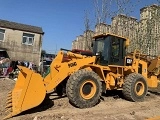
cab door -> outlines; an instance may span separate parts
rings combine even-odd
[[[122,38],[117,37],[113,36],[111,38],[111,48],[110,63],[112,65],[117,65],[124,66],[124,62],[125,52],[125,48],[124,41],[126,41]]]

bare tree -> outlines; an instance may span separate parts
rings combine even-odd
[[[112,0],[94,0],[95,12],[96,24],[105,23],[106,23],[107,16],[108,17],[109,17],[111,12],[110,11],[111,9],[110,8]]]
[[[91,44],[92,42],[92,38],[94,33],[91,29],[91,23],[89,18],[89,14],[86,10],[85,13],[84,21],[85,29],[84,33],[83,37],[84,35],[84,40],[83,45],[84,45],[83,49],[86,50],[92,50]]]

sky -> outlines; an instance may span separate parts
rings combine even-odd
[[[90,24],[92,28],[93,29],[94,29],[95,21],[95,9],[93,0],[0,0],[1,1],[0,8],[1,13],[0,15],[0,19],[20,23],[31,25],[35,26],[42,27],[42,28],[44,32],[42,49],[46,50],[49,53],[56,53],[60,48],[71,49],[72,43],[72,41],[76,39],[76,37],[82,34],[85,31],[84,22],[85,11],[88,11],[89,15],[89,18],[91,22]],[[140,14],[140,8],[149,5],[156,3],[155,4],[157,3],[157,0],[130,0],[131,2],[126,6],[128,6],[127,11],[133,11],[129,13],[130,15],[135,17],[139,20]],[[117,8],[116,7],[115,2],[113,2],[110,8],[112,12],[113,11]],[[109,17],[106,21],[109,25],[111,21]],[[110,1],[112,0],[107,0]]]

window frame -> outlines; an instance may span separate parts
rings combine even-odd
[[[3,36],[3,40],[0,39],[0,41],[4,41],[5,40],[5,36],[6,30],[2,28],[0,28],[0,30],[4,30],[4,33],[0,31],[0,35],[1,34],[5,35]]]
[[[34,40],[35,34],[29,33],[23,33],[22,38],[22,44],[27,45],[32,45],[33,47],[34,43],[35,38]],[[29,39],[32,38],[32,42],[33,43],[29,44]],[[23,42],[24,38],[26,38],[26,42],[25,43]]]

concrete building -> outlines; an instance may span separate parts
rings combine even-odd
[[[72,49],[88,50],[89,50],[93,49],[91,48],[91,44],[93,39],[94,33],[92,30],[88,30],[84,32],[83,35],[81,35],[77,36],[76,41],[75,39],[72,43]]]
[[[42,39],[44,33],[41,27],[32,26],[14,22],[4,20],[0,20],[0,57],[8,57],[12,60],[15,60],[32,62],[37,65],[39,64],[40,59],[41,55]]]
[[[93,40],[93,35],[94,37],[95,32],[91,30],[86,30],[88,31],[85,31],[83,35],[84,36],[84,40],[83,44],[84,43],[82,51],[83,50],[92,50],[91,44]]]
[[[140,20],[144,20],[154,18],[157,13],[158,13],[158,10],[160,6],[156,4],[152,4],[154,5],[147,6],[140,9]]]
[[[160,11],[160,6],[155,4],[149,6],[147,6],[140,9],[140,19],[138,28],[139,30],[139,38],[138,36],[139,44],[139,49],[141,49],[144,54],[153,55],[153,56],[158,55],[160,55],[160,48],[158,47],[160,44],[160,13],[159,15]]]
[[[102,34],[107,32],[110,33],[111,31],[111,25],[109,25],[105,23],[99,23],[101,24],[97,24],[95,27],[95,34]]]
[[[82,35],[80,35],[75,38],[77,39],[72,42],[72,49],[82,49],[83,48],[83,44],[84,36]]]

